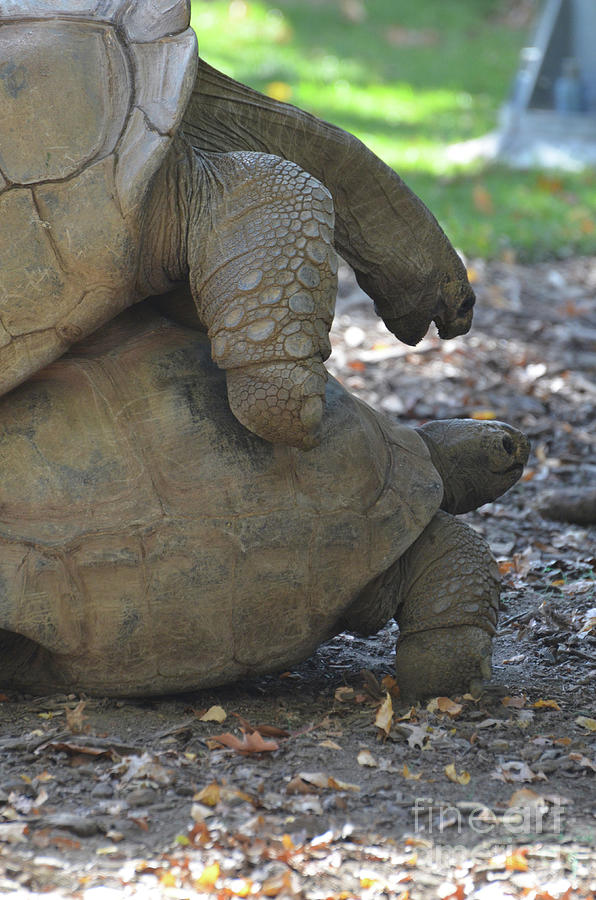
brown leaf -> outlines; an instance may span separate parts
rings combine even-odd
[[[352,791],[356,792],[360,791],[360,786],[341,781],[333,777],[320,772],[308,773],[310,772],[301,772],[297,775],[302,781],[321,789],[331,789],[339,791]]]
[[[84,732],[89,727],[84,724],[84,717],[83,712],[85,708],[87,701],[81,699],[78,704],[72,709],[67,706],[65,708],[65,715],[67,728],[74,734],[79,734]]]
[[[393,718],[393,708],[391,698],[387,692],[385,699],[379,708],[376,715],[374,725],[387,736],[390,732]]]
[[[446,713],[451,717],[456,717],[462,712],[462,705],[453,701],[448,697],[437,697],[437,705],[440,712]]]
[[[562,711],[556,700],[552,699],[545,700],[540,699],[532,704],[532,708],[547,708]]]
[[[444,771],[448,779],[453,782],[462,785],[467,785],[470,781],[471,777],[469,772],[465,770],[458,774],[454,763],[451,763],[444,767]]]
[[[84,754],[89,756],[100,757],[107,757],[111,759],[115,759],[114,751],[109,749],[69,742],[60,741],[58,742],[50,742],[44,747],[60,752],[64,752],[76,755]]]
[[[589,768],[595,772],[596,772],[596,764],[587,757],[579,753],[568,753],[569,758],[576,762],[581,766],[585,768]]]
[[[303,780],[299,775],[295,775],[286,786],[286,793],[290,795],[299,794],[306,794],[313,793],[313,788],[315,786]]]
[[[393,676],[389,675],[385,675],[381,680],[381,685],[385,691],[389,693],[393,698],[398,699],[400,695],[399,688],[396,680]]]
[[[357,759],[358,764],[362,766],[375,768],[378,767],[378,763],[368,749],[363,749],[358,752]]]
[[[241,729],[246,732],[251,733],[258,731],[262,736],[271,737],[276,737],[285,738],[290,737],[290,732],[284,729],[279,727],[261,723],[254,726],[238,713],[232,713],[233,716],[238,719]]]
[[[275,726],[260,723],[256,726],[255,730],[259,732],[262,736],[271,737],[287,738],[290,737],[290,732],[282,728]]]
[[[408,767],[406,763],[404,763],[401,772],[402,776],[408,780],[418,780],[422,777],[422,773],[417,774],[411,771]]]
[[[515,697],[507,696],[503,697],[501,701],[502,705],[509,708],[522,709],[525,705],[527,698],[524,696]]]
[[[196,794],[194,795],[193,800],[194,800],[209,807],[215,807],[219,803],[221,795],[220,787],[218,783],[214,781],[209,784]]]
[[[492,778],[506,782],[531,782],[539,780],[546,780],[546,776],[542,773],[534,773],[526,763],[519,761],[507,761],[499,766],[491,775]]]
[[[546,808],[545,800],[541,795],[530,789],[526,788],[522,788],[513,792],[508,802],[508,807],[513,808],[533,808],[537,807],[542,808]]]
[[[337,750],[342,750],[341,746],[335,742],[329,739],[319,742],[319,746],[326,749]]]
[[[585,728],[590,732],[596,732],[596,720],[585,716],[578,716],[575,720],[576,724],[583,728]]]
[[[515,851],[505,859],[505,868],[509,871],[513,871],[524,872],[528,870],[527,854],[528,850],[525,848],[520,848]]]
[[[242,739],[228,732],[218,735],[212,736],[209,743],[216,743],[245,755],[256,753],[271,752],[279,749],[279,744],[275,741],[265,741],[257,730],[250,733],[244,732]]]

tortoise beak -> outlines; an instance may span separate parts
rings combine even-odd
[[[467,333],[471,327],[473,315],[473,309],[476,298],[473,290],[467,281],[447,282],[441,286],[439,308],[434,320],[441,338],[448,339]]]

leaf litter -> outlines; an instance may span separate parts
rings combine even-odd
[[[432,334],[414,349],[396,344],[372,315],[371,305],[342,268],[330,367],[352,391],[399,421],[412,425],[430,418],[458,416],[505,419],[529,432],[534,447],[524,480],[504,499],[465,517],[492,544],[503,577],[503,599],[492,684],[482,697],[435,698],[414,708],[402,705],[391,662],[398,629],[392,623],[372,638],[338,635],[295,670],[185,697],[126,701],[71,696],[23,697],[0,688],[0,892],[29,896],[115,898],[124,892],[149,897],[216,897],[393,898],[588,900],[596,890],[595,823],[596,535],[594,526],[550,519],[539,512],[546,494],[563,488],[588,495],[595,482],[596,260],[583,258],[525,267],[511,260],[473,264],[479,304],[473,334],[443,344]]]

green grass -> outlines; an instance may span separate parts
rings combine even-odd
[[[470,256],[494,257],[513,252],[518,258],[531,259],[596,252],[596,173],[554,175],[513,171],[500,167],[459,166],[450,161],[445,150],[450,144],[479,137],[495,128],[499,108],[507,95],[528,30],[509,27],[498,12],[509,4],[495,0],[353,0],[257,0],[196,0],[193,4],[193,24],[198,35],[201,55],[210,63],[249,85],[303,108],[356,134],[407,181],[433,211],[454,243]]]

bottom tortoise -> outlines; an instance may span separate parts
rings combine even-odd
[[[225,402],[225,375],[211,362],[208,342],[200,333],[168,321],[143,304],[127,312],[0,401],[0,454],[3,476],[0,493],[0,685],[35,692],[63,689],[114,695],[147,695],[201,688],[286,668],[307,657],[322,642],[344,628],[370,635],[395,616],[400,628],[396,654],[397,679],[405,699],[477,689],[490,674],[491,640],[496,626],[499,591],[498,569],[485,541],[456,516],[500,496],[519,478],[529,450],[525,436],[506,424],[460,420],[436,421],[416,429],[392,423],[329,380],[321,444],[309,452],[265,442],[239,425]]]

